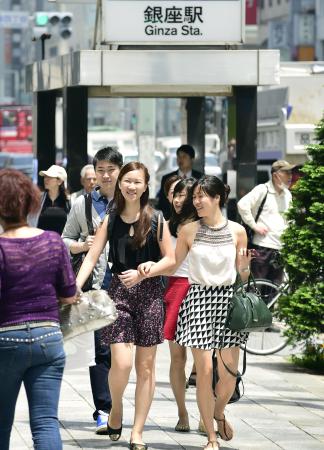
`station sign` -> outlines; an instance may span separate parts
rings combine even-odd
[[[245,14],[245,0],[142,0],[103,0],[103,39],[107,44],[147,45],[168,44],[172,45],[191,44],[204,45],[239,44],[244,42]]]

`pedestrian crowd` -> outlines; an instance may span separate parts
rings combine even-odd
[[[204,175],[192,169],[195,153],[191,145],[182,145],[177,151],[178,170],[163,177],[156,210],[150,204],[149,186],[150,176],[145,165],[136,161],[125,164],[118,150],[108,147],[99,150],[93,160],[93,165],[86,165],[81,171],[82,189],[68,197],[65,192],[66,170],[56,164],[38,174],[45,179],[43,195],[27,176],[12,169],[0,169],[0,191],[4,193],[0,201],[0,283],[0,450],[8,450],[18,394],[23,383],[27,394],[34,448],[38,450],[62,450],[58,416],[58,404],[65,359],[59,316],[59,304],[76,304],[83,290],[106,289],[116,305],[118,316],[114,323],[94,332],[95,363],[88,368],[95,410],[96,433],[106,435],[114,442],[121,438],[123,426],[123,397],[134,362],[136,374],[135,411],[129,446],[130,450],[146,450],[143,432],[155,390],[155,364],[157,345],[168,339],[170,354],[170,382],[178,409],[178,419],[174,429],[179,432],[190,432],[190,422],[185,400],[186,382],[185,368],[188,348],[192,352],[194,363],[190,376],[191,384],[195,384],[200,415],[199,430],[208,435],[204,450],[221,448],[218,439],[230,441],[235,432],[225,416],[225,409],[235,388],[240,348],[248,339],[248,333],[232,331],[224,327],[237,275],[244,281],[248,279],[251,267],[256,276],[281,282],[282,269],[273,263],[281,247],[280,237],[286,225],[284,214],[292,200],[289,190],[292,165],[282,159],[273,163],[270,182],[255,187],[238,202],[238,210],[245,225],[253,231],[253,240],[248,244],[246,230],[241,224],[227,219],[224,208],[230,189],[217,177]],[[212,352],[216,351],[218,380],[214,390]]]

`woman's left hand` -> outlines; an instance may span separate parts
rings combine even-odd
[[[118,276],[120,280],[125,286],[126,288],[130,288],[134,286],[142,280],[143,278],[139,273],[137,270],[131,269],[123,272],[119,275]]]

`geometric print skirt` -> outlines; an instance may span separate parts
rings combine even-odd
[[[222,348],[236,347],[246,342],[249,333],[235,332],[225,328],[225,323],[231,298],[233,294],[233,286],[209,287],[196,284],[192,284],[185,299],[183,301],[180,307],[177,323],[175,342],[182,346],[210,350]]]

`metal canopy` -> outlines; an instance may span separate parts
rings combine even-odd
[[[156,97],[160,96],[175,97],[180,97],[214,95],[231,95],[232,86],[255,86],[279,84],[280,60],[279,50],[203,50],[199,49],[167,50],[148,50],[83,50],[51,59],[36,62],[26,68],[26,78],[27,90],[31,92],[39,92],[79,86],[88,87],[88,97],[132,96],[141,97]]]

